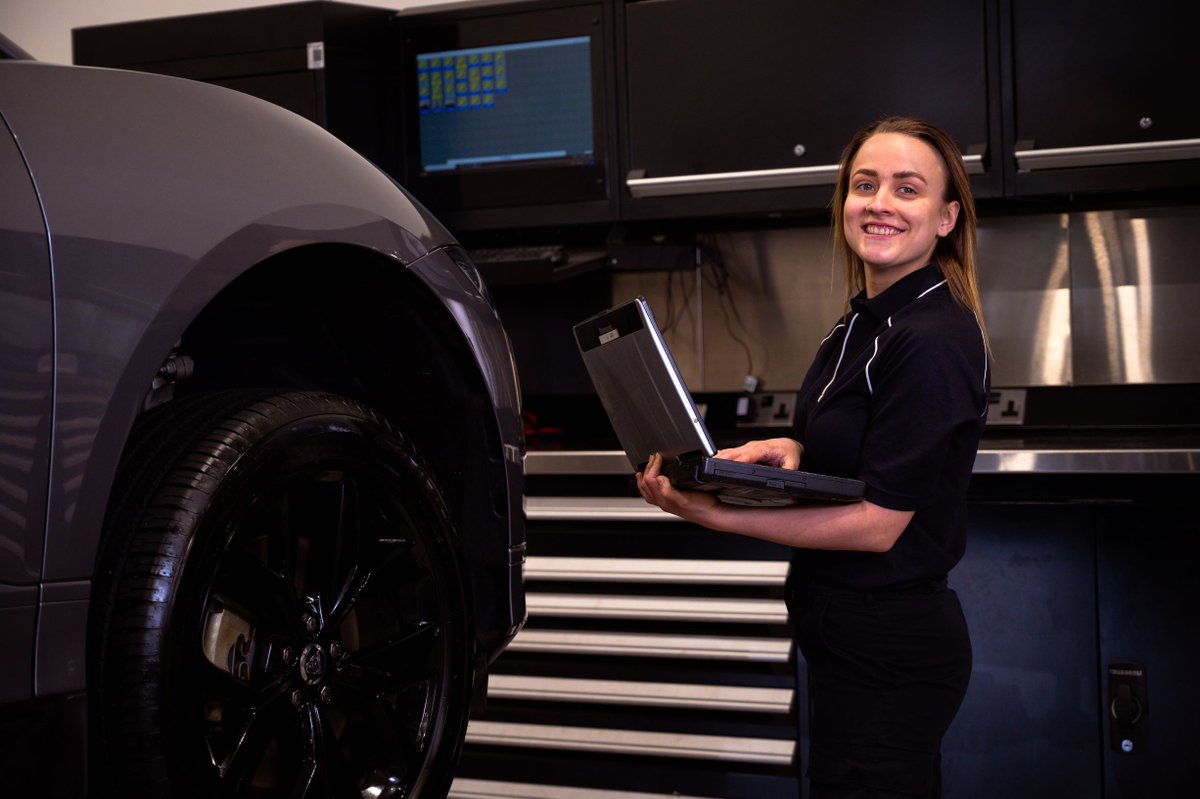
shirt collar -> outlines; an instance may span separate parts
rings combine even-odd
[[[902,308],[914,301],[921,295],[944,280],[937,266],[931,263],[904,277],[873,298],[867,298],[864,290],[851,299],[851,309],[856,312],[866,312],[880,320],[886,319]]]

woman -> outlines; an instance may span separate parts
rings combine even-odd
[[[940,795],[940,743],[965,694],[971,667],[970,641],[957,596],[946,585],[946,575],[965,552],[966,490],[987,411],[988,350],[975,274],[975,211],[960,153],[950,136],[927,121],[889,117],[859,132],[843,153],[834,202],[834,236],[846,269],[848,311],[821,345],[800,389],[796,438],[758,441],[718,453],[720,457],[858,478],[866,483],[865,500],[856,504],[757,509],[720,503],[706,493],[677,490],[661,475],[662,457],[655,455],[637,481],[645,500],[702,526],[781,543],[794,548],[786,595],[795,633],[808,667],[811,720],[810,777],[812,798]]]

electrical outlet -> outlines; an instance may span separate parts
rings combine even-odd
[[[1026,401],[1026,389],[992,389],[989,398],[987,425],[1019,425],[1023,424]]]
[[[794,423],[796,399],[796,392],[768,392],[753,394],[739,398],[737,406],[737,424],[738,428],[759,427],[791,427]]]

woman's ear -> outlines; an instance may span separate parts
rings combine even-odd
[[[942,219],[938,226],[937,235],[940,237],[945,237],[954,229],[961,204],[957,201],[949,201],[945,206],[943,210]]]

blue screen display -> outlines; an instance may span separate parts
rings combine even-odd
[[[416,54],[421,165],[426,173],[517,162],[556,160],[591,163],[594,155],[594,137],[590,37],[583,36]]]

